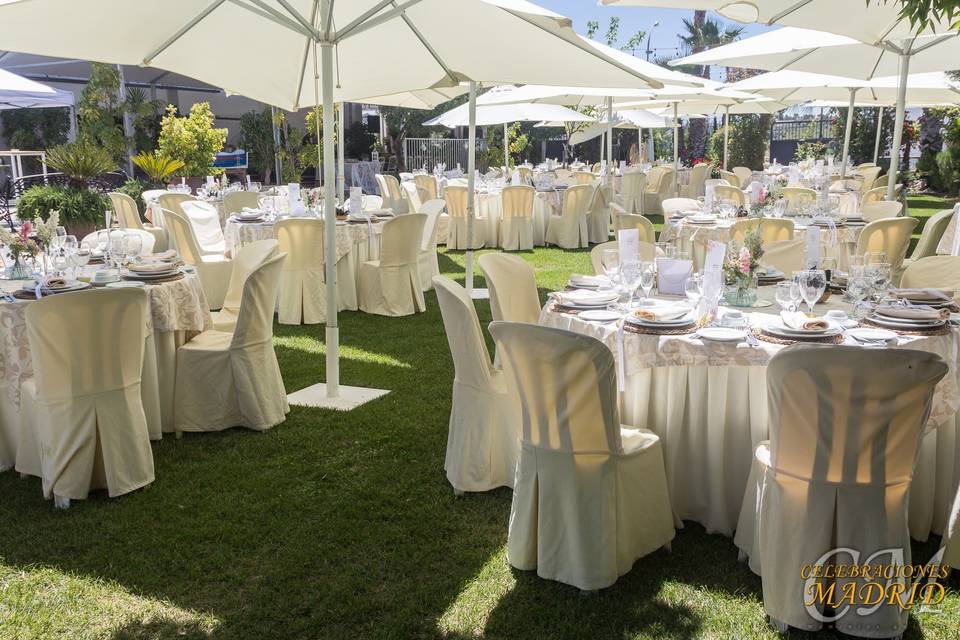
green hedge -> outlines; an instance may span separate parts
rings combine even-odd
[[[105,211],[110,207],[109,199],[105,196],[89,189],[55,185],[37,185],[26,190],[20,198],[17,205],[18,215],[21,219],[32,219],[39,217],[45,220],[51,210],[59,210],[61,224],[85,224],[102,225]]]

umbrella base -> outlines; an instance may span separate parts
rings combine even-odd
[[[356,387],[340,385],[337,398],[327,398],[326,383],[318,383],[292,393],[288,395],[288,400],[291,405],[331,409],[342,411],[349,411],[389,393],[389,390]]]

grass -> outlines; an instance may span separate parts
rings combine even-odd
[[[951,209],[956,203],[956,199],[950,199],[934,194],[910,194],[907,199],[907,214],[918,219],[918,223],[912,236],[909,250],[911,253],[919,240],[922,230],[929,218],[940,211],[946,209]]]
[[[761,581],[739,562],[733,542],[689,522],[674,541],[672,555],[660,551],[642,559],[611,588],[591,596],[510,568],[504,554],[511,494],[507,489],[456,498],[442,473],[453,370],[435,296],[429,292],[427,313],[392,320],[353,312],[341,315],[344,383],[391,389],[391,394],[349,414],[294,407],[285,424],[263,434],[240,430],[165,439],[153,445],[158,479],[147,489],[112,501],[98,494],[61,513],[42,499],[39,480],[0,473],[0,638],[399,638],[552,638],[776,638],[763,623]],[[276,348],[289,392],[324,379],[323,327],[277,327]],[[519,254],[533,264],[543,291],[560,287],[570,272],[588,270],[588,253],[540,249]],[[960,597],[955,576],[944,612],[913,615],[907,637],[952,640],[960,637]],[[462,275],[462,254],[441,254],[441,271]],[[938,547],[935,540],[914,546],[914,560],[925,561]],[[491,319],[487,301],[477,304],[482,324]]]

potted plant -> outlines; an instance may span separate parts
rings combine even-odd
[[[216,154],[222,150],[227,138],[227,128],[214,128],[214,116],[207,101],[193,104],[187,117],[179,117],[175,106],[171,105],[167,106],[167,114],[162,119],[158,143],[160,155],[183,162],[183,166],[170,175],[184,177],[193,189],[203,184],[207,175],[219,174],[221,170],[213,168]]]
[[[181,160],[169,157],[158,150],[152,153],[142,152],[132,157],[132,163],[142,170],[147,178],[149,188],[163,188],[169,179],[185,167],[185,163]]]

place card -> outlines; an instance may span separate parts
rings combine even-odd
[[[661,294],[684,296],[685,292],[685,286],[693,271],[693,261],[688,259],[666,258],[656,258],[658,278],[657,291]]]
[[[727,247],[724,243],[711,240],[707,244],[707,250],[703,270],[703,277],[702,294],[697,307],[697,313],[698,323],[703,324],[716,315],[717,308],[723,292],[723,264]]]
[[[215,182],[213,176],[207,175],[205,179],[206,179],[206,186],[208,190],[214,188]]]
[[[754,204],[760,202],[763,194],[763,185],[760,181],[755,181],[750,184],[751,190],[751,203]]]
[[[622,229],[617,232],[619,256],[621,264],[632,261],[635,262],[639,261],[639,229],[633,228],[631,229]]]
[[[360,216],[362,213],[362,187],[350,187],[349,196],[349,211],[352,216]]]
[[[704,213],[709,214],[713,212],[714,203],[715,199],[715,185],[711,184],[706,186],[705,190],[704,205]]]
[[[808,269],[816,269],[820,263],[820,227],[810,224],[806,230],[806,265]]]

